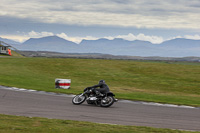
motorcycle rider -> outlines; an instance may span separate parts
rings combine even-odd
[[[99,83],[99,84],[89,87],[87,88],[92,89],[93,87],[93,91],[98,95],[102,96],[106,93],[110,91],[109,87],[108,86],[105,82],[104,80],[100,80]],[[100,87],[99,88],[99,89],[96,88]]]

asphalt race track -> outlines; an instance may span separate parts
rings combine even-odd
[[[189,107],[168,105],[156,105],[146,104],[138,102],[130,102],[121,100],[112,106],[108,108],[97,107],[93,105],[89,105],[85,103],[81,105],[73,105],[71,101],[73,96],[65,95],[57,95],[54,93],[39,92],[32,90],[27,91],[23,89],[9,89],[5,87],[0,86],[0,114],[4,114],[24,116],[54,118],[59,119],[72,120],[87,121],[100,123],[119,124],[124,125],[145,126],[161,128],[166,128],[197,131],[200,131],[200,108],[195,108]]]

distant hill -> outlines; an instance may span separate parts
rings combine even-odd
[[[154,47],[154,44],[151,43],[146,41],[138,41],[140,40],[130,41],[118,38],[116,38],[112,40],[105,39],[91,40],[83,40],[80,44],[80,46],[83,51],[83,53],[100,53],[105,54],[122,55],[141,55],[140,53],[147,49],[149,49],[149,47]]]
[[[31,38],[19,46],[14,46],[21,50],[25,50],[40,51],[52,51],[61,52],[65,52],[65,49],[70,50],[72,50],[77,47],[77,44],[73,42],[66,40],[57,36],[47,36],[49,37],[35,38]]]
[[[12,45],[15,47],[21,50],[30,51],[48,51],[66,53],[97,53],[106,54],[117,55],[138,56],[146,57],[149,56],[172,57],[180,57],[195,56],[200,57],[200,40],[195,40],[179,38],[171,40],[166,41],[160,44],[152,44],[151,42],[138,40],[132,41],[125,40],[120,38],[116,38],[112,40],[104,39],[104,38],[96,40],[82,40],[80,44],[76,44],[76,43],[66,40],[56,36],[47,36],[49,37],[37,38],[31,38],[22,44],[20,45]]]
[[[152,43],[145,41],[138,41],[140,40],[130,41],[119,38],[116,38],[112,40],[105,39],[103,38],[104,39],[92,40],[82,40],[80,44],[81,45],[86,45],[95,46],[99,45],[104,46],[112,46],[110,45],[115,46],[120,46],[135,45],[139,45],[137,46],[141,45],[139,46],[144,45],[142,46],[148,45],[152,45]]]
[[[43,45],[46,44],[50,44],[54,43],[55,45],[58,44],[75,45],[73,44],[76,44],[72,42],[64,39],[57,36],[47,36],[49,37],[35,38],[31,38],[23,43],[23,44],[28,45],[35,45],[39,44]]]
[[[20,43],[9,39],[3,38],[0,37],[0,41],[2,41],[9,44],[20,44]]]
[[[181,38],[178,38],[174,39],[167,41],[164,42],[157,46],[161,49],[161,50],[166,51],[166,55],[173,57],[178,57],[195,56],[200,57],[200,40],[194,40]]]
[[[200,47],[200,40],[195,40],[180,38],[175,38],[177,39],[173,39],[168,41],[163,42],[160,46],[162,46],[166,47],[167,45],[167,47],[182,48],[193,48]]]

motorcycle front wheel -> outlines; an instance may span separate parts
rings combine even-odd
[[[114,100],[115,100],[113,96],[108,96],[106,97],[105,97],[101,100],[100,105],[102,107],[107,107],[111,106],[114,102]]]
[[[86,99],[86,96],[84,95],[77,95],[72,99],[72,103],[76,105],[82,104]]]

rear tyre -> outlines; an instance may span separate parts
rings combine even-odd
[[[86,96],[84,95],[77,95],[72,99],[72,103],[76,105],[82,104],[86,99]]]
[[[101,100],[100,105],[102,107],[109,107],[114,103],[115,99],[114,100],[113,96],[109,96],[105,97]]]

